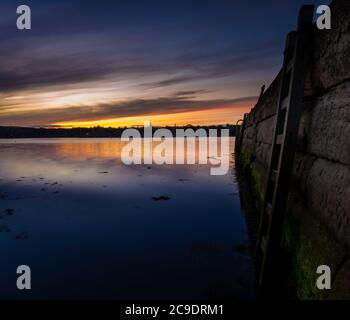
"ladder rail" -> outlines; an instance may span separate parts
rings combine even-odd
[[[264,202],[261,215],[260,222],[258,230],[258,240],[256,246],[256,255],[258,256],[260,253],[260,248],[262,240],[263,235],[264,223],[264,219],[267,212],[266,207],[268,203],[271,208],[271,195],[268,195],[268,192],[271,187],[270,184],[272,179],[273,171],[276,171],[275,178],[276,181],[278,177],[278,168],[274,169],[272,164],[274,161],[274,147],[277,143],[279,144],[283,144],[283,140],[279,143],[278,142],[279,136],[281,135],[280,128],[278,128],[279,119],[280,115],[279,108],[280,110],[280,102],[282,99],[282,93],[285,82],[286,65],[288,64],[288,60],[289,50],[291,50],[291,47],[295,45],[296,32],[292,30],[287,36],[285,49],[284,54],[284,59],[283,66],[281,71],[280,80],[277,108],[275,124],[272,144],[269,163],[268,173],[267,178],[267,182],[265,188]],[[283,137],[283,131],[282,134]],[[269,210],[272,211],[272,209]]]
[[[260,289],[264,288],[267,279],[273,272],[274,266],[282,237],[284,220],[286,209],[294,157],[296,149],[298,131],[302,108],[306,68],[310,54],[310,44],[314,6],[308,5],[302,7],[299,14],[298,31],[294,31],[288,34],[286,44],[286,49],[284,53],[284,60],[281,75],[274,133],[270,157],[270,162],[268,172],[268,178],[265,191],[264,204],[259,225],[258,239],[256,249],[256,260],[258,276],[258,285]]]

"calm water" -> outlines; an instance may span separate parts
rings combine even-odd
[[[245,219],[240,207],[233,158],[231,154],[230,173],[224,176],[210,176],[208,165],[144,165],[124,166],[120,160],[121,142],[117,139],[24,139],[24,140],[0,140],[0,298],[77,298],[162,299],[253,298],[252,263],[248,252],[236,249],[248,241]],[[16,289],[16,267],[23,264],[30,265],[32,273],[32,291],[20,291]],[[151,198],[162,196],[170,199],[157,201]],[[235,142],[231,139],[231,153]]]

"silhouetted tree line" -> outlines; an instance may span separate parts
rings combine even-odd
[[[111,128],[99,127],[99,126],[91,128],[38,128],[16,127],[0,127],[0,138],[90,138],[121,137],[122,133],[128,127]],[[209,129],[230,129],[230,136],[235,136],[236,125],[226,125],[200,126],[194,126],[190,125],[184,126],[170,126],[162,127],[170,130],[173,134],[175,136],[176,129],[186,129],[190,128],[194,130],[200,129],[205,129],[208,135]],[[145,129],[143,127],[134,127],[138,130],[142,136]],[[153,127],[153,132],[160,128],[161,127]],[[220,135],[220,130],[217,134]]]

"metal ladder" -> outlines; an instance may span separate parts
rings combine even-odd
[[[258,286],[260,292],[274,290],[271,280],[278,270],[279,253],[283,230],[284,219],[286,210],[294,156],[296,149],[299,124],[302,111],[306,70],[311,51],[312,24],[314,9],[314,5],[307,5],[302,7],[299,14],[298,27],[297,31],[290,32],[287,37],[283,66],[280,77],[280,85],[273,142],[268,173],[268,178],[265,193],[263,209],[261,214],[255,255]]]

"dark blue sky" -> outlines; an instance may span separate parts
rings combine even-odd
[[[198,1],[48,1],[5,1],[0,2],[0,55],[1,59],[0,74],[1,87],[0,124],[48,125],[58,123],[125,118],[129,117],[174,114],[204,110],[211,110],[217,107],[224,108],[223,121],[230,113],[226,110],[232,109],[232,118],[240,116],[248,106],[252,106],[262,84],[269,84],[280,69],[285,36],[288,31],[295,29],[299,7],[306,2],[302,0],[274,1],[230,1],[226,0]],[[16,27],[16,7],[21,4],[28,4],[32,10],[32,31],[18,31]],[[328,4],[328,1],[312,1],[313,4]],[[207,123],[221,121],[208,118]],[[203,112],[203,122],[206,116],[207,112]]]

